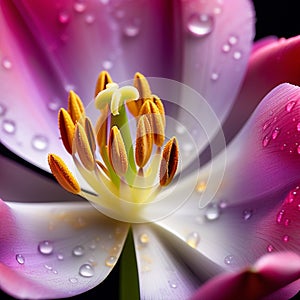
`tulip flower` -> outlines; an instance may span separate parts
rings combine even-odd
[[[0,0],[0,94],[1,143],[22,165],[1,155],[0,210],[0,289],[15,298],[44,299],[65,298],[87,292],[104,281],[117,263],[125,244],[133,243],[139,283],[139,294],[141,299],[187,299],[191,297],[212,298],[222,292],[225,299],[234,295],[288,299],[299,291],[299,259],[300,251],[299,230],[300,184],[300,105],[299,70],[300,38],[265,40],[253,46],[254,14],[252,3],[247,0],[177,1],[123,0],[12,1]],[[129,283],[131,278],[124,276],[121,281]],[[259,283],[261,277],[267,285]],[[127,264],[128,269],[136,268]]]

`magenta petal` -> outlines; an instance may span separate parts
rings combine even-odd
[[[300,88],[289,84],[282,84],[273,90],[264,98],[251,117],[246,125],[237,137],[233,140],[228,149],[228,167],[224,177],[224,184],[221,189],[222,195],[236,203],[249,200],[255,198],[262,197],[267,194],[280,192],[282,196],[286,193],[299,181],[300,177],[299,169],[300,165],[300,147],[299,143],[300,133]]]
[[[294,253],[288,252],[267,255],[258,260],[256,264],[252,268],[232,274],[224,274],[216,277],[202,286],[194,296],[193,300],[201,299],[220,300],[236,299],[253,300],[259,300],[295,281],[300,278],[300,257]],[[283,300],[289,298],[280,298]]]

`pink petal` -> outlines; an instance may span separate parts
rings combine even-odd
[[[46,299],[68,297],[82,293],[96,286],[106,278],[117,261],[123,246],[128,230],[128,225],[119,223],[100,214],[87,203],[74,203],[64,204],[60,203],[48,204],[22,204],[12,203],[6,204],[1,200],[0,205],[1,214],[0,225],[0,286],[5,292],[16,297]]]
[[[295,183],[299,182],[300,150],[299,142],[300,134],[300,88],[289,84],[282,84],[270,92],[262,101],[241,132],[232,142],[227,150],[228,156],[227,169],[224,175],[224,183],[220,190],[224,198],[231,199],[236,203],[249,200],[255,198],[262,197],[267,194],[280,192],[282,196],[291,189]]]
[[[230,274],[223,274],[215,278],[203,285],[193,297],[194,300],[199,299],[222,300],[233,299],[258,300],[284,287],[290,283],[296,281],[300,276],[300,257],[294,253],[286,252],[263,256],[252,268],[236,273]],[[282,299],[289,299],[284,297]]]
[[[270,37],[263,46],[261,44],[253,51],[249,61],[247,73],[241,90],[237,98],[237,102],[225,125],[225,133],[228,138],[232,138],[242,125],[248,118],[258,104],[265,95],[278,85],[285,82],[297,85],[300,85],[300,62],[299,58],[300,54],[300,36],[288,39],[279,39],[272,42]]]

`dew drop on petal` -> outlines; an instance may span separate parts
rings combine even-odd
[[[284,224],[285,226],[289,226],[291,221],[289,221],[291,220],[287,218],[286,220],[285,218]]]
[[[60,22],[58,23],[65,24],[69,23],[70,19],[70,17],[68,13],[64,11],[61,11],[58,16],[58,20]]]
[[[72,253],[73,255],[78,257],[81,256],[85,254],[85,250],[84,247],[79,245],[80,246],[76,246],[72,251]]]
[[[239,39],[235,36],[230,36],[228,40],[228,41],[230,45],[234,45],[237,44],[238,40]]]
[[[210,205],[208,205],[206,209],[205,214],[206,219],[210,221],[217,220],[220,216],[220,210],[219,206],[218,206],[214,204]]]
[[[189,246],[193,248],[197,248],[198,245],[200,241],[200,237],[198,233],[196,232],[192,232],[187,236],[186,241],[186,242]]]
[[[64,257],[62,253],[58,253],[57,255],[57,259],[61,261],[64,260]]]
[[[279,128],[277,127],[273,130],[272,135],[272,139],[275,140],[278,136],[280,132]]]
[[[61,105],[59,101],[57,100],[53,100],[48,103],[48,108],[50,111],[57,112]]]
[[[90,278],[88,277],[93,277],[95,273],[94,268],[89,264],[84,264],[80,266],[79,271],[79,275],[81,275],[83,277]]]
[[[268,127],[269,129],[269,127],[273,121],[273,119],[269,119],[271,120],[267,120],[264,124],[263,126],[263,130],[266,130]]]
[[[6,106],[4,104],[0,103],[0,116],[4,116],[7,110]]]
[[[70,278],[69,277],[69,281],[74,284],[75,283],[79,282],[78,281],[78,279],[74,277]]]
[[[290,241],[289,240],[289,236],[288,235],[284,235],[283,237],[283,241],[286,242]]]
[[[275,248],[271,245],[268,245],[267,248],[267,252],[269,252],[269,253],[273,251],[274,249]]]
[[[123,33],[128,37],[135,37],[139,34],[140,30],[140,26],[139,25],[132,22],[129,22],[127,25],[126,23],[123,29]]]
[[[270,137],[269,136],[265,136],[262,142],[263,147],[266,147],[269,143],[270,141]]]
[[[35,150],[42,151],[46,150],[48,148],[49,142],[48,138],[42,135],[35,135],[32,139],[32,143],[31,141],[32,146]]]
[[[253,215],[253,211],[251,210],[247,210],[249,209],[243,211],[243,218],[245,221],[249,220],[252,216]]]
[[[148,244],[149,242],[149,238],[148,234],[144,233],[140,234],[139,238],[139,242],[144,245]]]
[[[285,213],[285,210],[281,210],[277,215],[276,220],[279,225],[281,222],[282,222],[284,213]]]
[[[15,122],[11,120],[5,119],[4,121],[3,119],[2,127],[3,131],[8,134],[14,134],[16,130],[16,126]]]
[[[227,53],[231,50],[231,46],[228,44],[224,44],[222,47],[222,51],[225,53]]]
[[[298,145],[297,149],[297,153],[300,154],[300,145]]]
[[[113,65],[112,61],[108,60],[106,60],[102,62],[102,67],[106,70],[110,70],[113,66]]]
[[[12,64],[11,60],[10,60],[7,58],[3,58],[2,61],[2,65],[4,69],[9,70],[12,68]]]
[[[84,12],[85,11],[87,6],[85,2],[81,0],[76,0],[73,6],[75,12],[80,13]]]
[[[95,16],[92,14],[88,14],[85,16],[85,20],[86,24],[90,24],[89,25],[94,23],[95,21]]]
[[[211,80],[216,81],[218,80],[219,76],[219,74],[215,72],[214,71],[211,75]]]
[[[53,269],[53,267],[47,264],[44,265],[45,269],[46,269],[50,271],[54,270]]]
[[[191,14],[187,21],[187,28],[190,34],[196,37],[204,37],[211,33],[213,29],[214,25],[214,17],[210,15],[201,13],[194,13],[192,14]]]
[[[105,261],[105,265],[108,267],[112,267],[116,264],[117,260],[117,257],[115,256],[111,256],[107,257]]]
[[[289,102],[288,102],[286,106],[286,110],[287,112],[291,112],[293,109],[296,103],[295,101],[291,101]]]
[[[297,131],[300,131],[300,121],[297,125]]]
[[[16,260],[19,264],[23,265],[25,263],[25,259],[23,255],[19,254],[16,255]]]
[[[227,265],[232,265],[234,262],[234,256],[232,255],[227,255],[224,259],[224,263]]]
[[[53,253],[54,248],[52,242],[48,241],[41,241],[38,245],[38,250],[41,254],[45,255],[49,255]]]
[[[176,289],[177,288],[177,284],[172,281],[168,281],[169,285],[172,289]]]
[[[242,55],[243,54],[239,51],[235,51],[233,54],[233,58],[236,60],[237,60],[241,59]]]

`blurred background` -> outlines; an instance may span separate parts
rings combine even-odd
[[[256,33],[255,40],[271,35],[288,38],[300,34],[300,29],[299,12],[296,5],[300,0],[288,0],[284,1],[272,0],[274,1],[266,0],[254,0],[253,2],[255,7],[257,20],[256,25]],[[119,265],[116,266],[106,280],[96,288],[86,293],[69,299],[77,300],[80,299],[95,299],[97,298],[114,300],[119,298],[118,289],[119,283]],[[0,299],[9,299],[9,297],[0,292]],[[106,298],[108,294],[110,298]],[[300,299],[296,297],[292,299]]]

